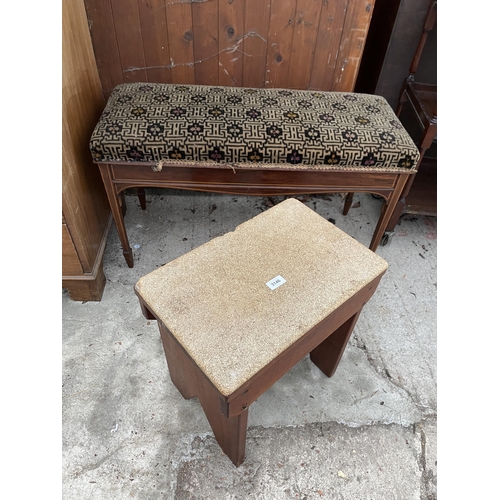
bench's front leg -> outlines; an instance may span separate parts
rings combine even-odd
[[[129,243],[125,225],[124,222],[123,212],[119,202],[119,198],[120,194],[117,191],[113,182],[111,167],[107,164],[99,164],[100,171],[106,191],[112,213],[117,229],[119,238],[122,246],[123,254],[129,268],[133,268],[134,264],[133,259],[133,253]]]
[[[387,200],[387,202],[382,205],[381,213],[375,230],[370,244],[369,249],[375,252],[385,232],[403,190],[408,179],[407,174],[403,175],[398,175],[395,184],[394,190]]]

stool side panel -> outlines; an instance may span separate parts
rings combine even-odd
[[[226,400],[207,378],[197,365],[182,348],[168,329],[160,322],[159,328],[172,381],[184,398],[198,398],[217,441],[223,450],[237,466],[243,462],[245,453],[245,445],[248,413],[247,409],[241,411],[238,415],[232,416],[228,415]]]
[[[302,359],[332,335],[350,319],[360,313],[364,305],[373,295],[383,275],[382,274],[315,326],[303,336],[281,353],[267,365],[260,370],[228,397],[229,411],[230,416],[236,415],[244,407],[248,406],[269,388]],[[333,360],[335,368],[340,359],[341,351],[338,359]]]

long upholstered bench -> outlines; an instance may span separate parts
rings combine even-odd
[[[129,244],[124,219],[124,189],[138,187],[142,205],[145,209],[144,187],[158,187],[247,195],[286,195],[366,192],[380,195],[385,201],[369,247],[374,252],[377,248],[409,176],[415,174],[419,158],[418,149],[385,99],[379,96],[365,94],[262,88],[249,88],[143,83],[131,83],[117,86],[112,93],[90,139],[90,148],[94,162],[99,165],[128,267],[133,267],[133,254]],[[347,214],[352,197],[348,195],[343,213]]]

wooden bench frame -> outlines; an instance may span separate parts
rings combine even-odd
[[[134,266],[133,253],[129,243],[124,219],[125,205],[124,190],[128,188],[139,188],[141,207],[145,209],[144,187],[156,187],[240,195],[273,196],[330,193],[350,193],[359,192],[379,195],[385,200],[369,247],[373,252],[377,249],[408,179],[416,171],[386,171],[336,170],[277,168],[245,168],[223,164],[216,164],[212,167],[189,165],[170,164],[165,160],[161,171],[154,171],[156,163],[132,162],[98,163],[120,239],[125,259],[129,268]],[[347,214],[352,201],[352,194],[346,198],[343,214]]]

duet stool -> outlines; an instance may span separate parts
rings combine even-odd
[[[297,200],[290,198],[238,226],[234,231],[218,237],[140,278],[135,288],[145,318],[157,320],[171,379],[184,398],[198,398],[219,445],[237,467],[244,461],[248,411],[251,404],[290,369],[307,355],[329,378],[333,375],[363,307],[374,293],[379,282],[388,267],[386,261]]]
[[[406,182],[415,174],[420,152],[386,100],[379,95],[266,88],[250,88],[144,83],[130,83],[117,86],[112,93],[90,139],[90,148],[94,162],[99,166],[127,264],[133,268],[133,253],[129,243],[124,218],[125,204],[124,189],[137,187],[142,209],[146,207],[144,187],[154,187],[234,194],[268,196],[332,193],[350,193],[346,198],[343,213],[347,214],[355,192],[373,193],[385,199],[369,247],[376,251]]]

